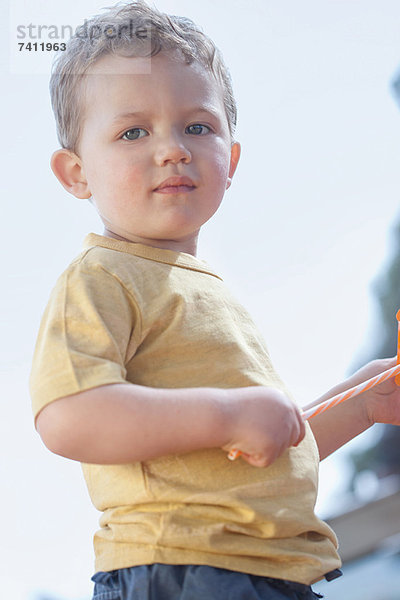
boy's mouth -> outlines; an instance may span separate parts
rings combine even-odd
[[[193,182],[189,177],[183,176],[173,176],[175,177],[170,177],[163,181],[158,187],[154,189],[155,192],[164,193],[181,193],[188,192],[192,190],[196,187]]]

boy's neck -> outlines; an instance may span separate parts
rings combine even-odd
[[[104,236],[123,241],[133,243],[138,243],[157,248],[171,250],[177,252],[182,252],[196,256],[197,254],[197,249],[198,233],[189,239],[185,240],[164,240],[141,238],[137,236],[133,236],[130,238],[126,238],[109,230],[105,226],[103,234]]]

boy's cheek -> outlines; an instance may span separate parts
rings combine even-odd
[[[88,172],[88,180],[91,185],[92,193],[109,191],[115,193],[118,189],[120,192],[127,191],[132,191],[132,185],[139,186],[143,178],[143,171],[138,164],[125,164],[121,161],[117,159],[112,161],[106,160],[98,161],[92,170]]]

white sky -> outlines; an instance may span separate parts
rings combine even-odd
[[[399,216],[400,113],[388,87],[400,63],[400,2],[391,0],[155,0],[158,9],[194,18],[217,43],[230,67],[239,108],[238,140],[242,143],[242,159],[221,211],[203,230],[198,255],[214,266],[253,316],[264,335],[276,367],[301,404],[309,402],[346,376],[346,371],[358,352],[374,342],[370,321],[374,308],[370,295],[370,283],[390,255],[390,226]],[[27,384],[31,356],[41,313],[55,279],[80,249],[82,239],[88,231],[101,232],[101,225],[91,206],[68,196],[50,171],[49,158],[57,144],[48,93],[48,66],[40,52],[17,53],[17,24],[76,24],[112,1],[82,0],[78,3],[43,0],[13,0],[0,6],[2,95],[0,101],[4,138],[1,163],[3,194],[2,270],[8,283],[1,293],[2,311],[1,379],[3,408],[0,426],[3,522],[0,549],[0,589],[12,600],[33,600],[35,591],[45,590],[63,600],[80,600],[90,595],[93,560],[91,541],[99,517],[91,506],[78,465],[48,453],[33,430]],[[322,463],[320,512],[328,511],[339,488],[336,479],[347,472],[343,453]]]

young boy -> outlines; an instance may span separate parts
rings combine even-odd
[[[52,169],[63,186],[77,198],[91,199],[104,224],[104,236],[89,234],[82,252],[57,281],[42,321],[33,361],[31,388],[36,427],[50,451],[81,462],[93,505],[103,513],[95,540],[96,567],[94,599],[213,600],[315,598],[311,583],[340,575],[335,534],[313,514],[317,488],[318,461],[376,422],[400,423],[400,394],[392,380],[319,416],[306,425],[271,364],[265,345],[245,310],[230,295],[219,276],[196,256],[199,229],[217,210],[237,168],[241,148],[234,138],[236,111],[229,75],[215,45],[190,20],[163,14],[139,1],[112,8],[86,23],[59,56],[50,83],[61,148],[52,156]],[[332,395],[391,366],[395,360],[373,362],[327,395]],[[226,453],[234,447],[243,453],[239,461],[229,462]]]

